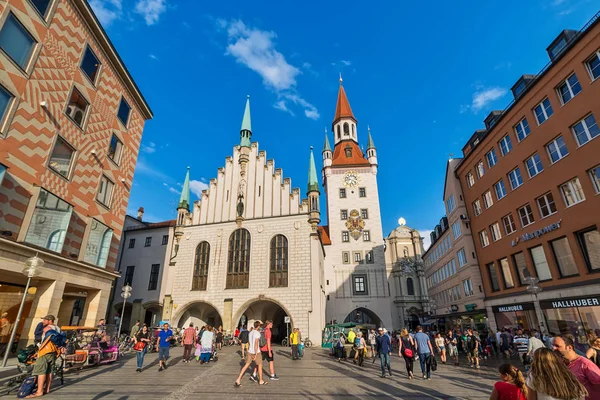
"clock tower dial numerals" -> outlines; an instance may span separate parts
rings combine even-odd
[[[358,173],[354,171],[350,171],[346,172],[343,178],[343,185],[349,188],[354,188],[358,186],[360,182],[360,177]]]

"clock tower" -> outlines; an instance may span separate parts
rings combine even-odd
[[[327,301],[327,321],[347,322],[392,328],[388,279],[390,273],[386,267],[377,180],[377,156],[375,147],[369,129],[366,155],[359,146],[358,133],[358,124],[350,106],[341,78],[332,130],[334,137],[334,146],[332,150],[326,133],[325,143],[323,151],[323,185],[325,189],[328,219],[328,226],[325,230],[332,244],[326,247],[325,270]]]

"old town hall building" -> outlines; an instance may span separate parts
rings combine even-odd
[[[240,141],[197,202],[190,204],[188,170],[178,208],[174,244],[166,280],[163,318],[180,327],[189,323],[219,325],[228,330],[258,320],[274,320],[273,332],[277,341],[286,335],[286,321],[298,328],[315,343],[319,343],[325,323],[346,321],[392,328],[392,315],[401,322],[405,318],[390,309],[402,290],[399,280],[392,293],[388,283],[395,260],[386,262],[377,184],[377,153],[369,131],[365,155],[359,146],[357,124],[340,80],[335,117],[332,126],[334,147],[326,136],[323,152],[322,185],[324,189],[328,226],[321,226],[320,187],[312,149],[309,156],[306,198],[291,183],[251,138],[252,134],[249,98],[247,99],[240,135]],[[421,259],[422,239],[415,233],[417,248],[409,256]],[[410,296],[420,299],[427,294],[418,290]]]

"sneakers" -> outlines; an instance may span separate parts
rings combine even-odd
[[[272,376],[270,376],[270,380],[278,381],[279,379],[276,374]]]
[[[136,372],[141,373],[142,372],[141,368],[137,368],[136,371]]]
[[[250,379],[251,381],[255,383],[258,383],[257,378],[252,375],[251,374]]]
[[[424,373],[422,376],[423,379],[426,379],[426,375]]]
[[[480,369],[480,366],[478,365],[477,364],[475,368],[477,369]]]

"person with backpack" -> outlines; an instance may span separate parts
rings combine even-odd
[[[467,331],[466,344],[467,352],[470,362],[470,366],[478,369],[480,368],[479,363],[479,355],[480,339],[477,335],[473,334],[472,328]]]
[[[265,385],[269,383],[263,380],[263,376],[262,363],[263,359],[261,356],[260,343],[262,335],[259,331],[260,321],[254,321],[254,329],[249,334],[249,347],[247,353],[246,361],[235,383],[235,387],[241,387],[241,380],[244,374],[249,367],[254,362],[256,366],[254,373],[258,373],[258,383],[261,385]],[[256,383],[256,378],[252,375],[250,379]]]
[[[355,334],[354,340],[352,344],[352,349],[354,352],[354,354],[352,358],[355,365],[356,364],[359,358],[359,353],[358,348],[361,342],[361,333],[359,330],[359,332]]]
[[[42,342],[38,351],[38,356],[33,368],[32,375],[37,377],[37,391],[25,397],[30,398],[40,397],[50,392],[52,380],[52,372],[56,358],[60,353],[62,348],[65,344],[65,335],[59,332],[58,328],[54,325],[48,325],[44,327]]]
[[[264,326],[263,332],[261,332],[260,343],[260,348],[262,355],[262,361],[266,360],[269,364],[270,380],[279,380],[275,372],[274,366],[274,362],[272,346],[271,339],[272,341],[272,333],[271,331],[273,324],[271,320],[266,320]]]
[[[245,324],[239,334],[239,338],[241,343],[241,356],[243,360],[247,351],[249,347],[249,333],[250,333],[247,329],[246,325]]]

